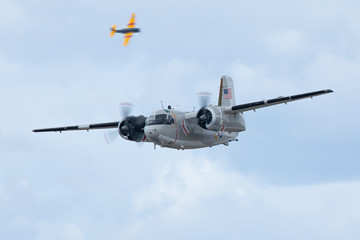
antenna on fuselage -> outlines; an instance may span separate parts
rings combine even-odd
[[[163,111],[164,109],[163,102],[161,100],[161,104]]]

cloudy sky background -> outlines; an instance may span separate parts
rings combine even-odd
[[[111,0],[45,1],[0,0],[0,107],[1,111],[0,150],[0,239],[75,239],[290,239],[360,239],[360,210],[359,118],[360,34],[360,3],[356,1],[222,1],[141,1],[123,2]],[[239,135],[239,141],[226,146],[187,151],[154,148],[151,144],[138,145],[119,138],[111,147],[104,142],[103,131],[34,134],[31,129],[103,122],[119,120],[118,103],[128,101],[135,105],[134,114],[147,115],[161,107],[160,101],[170,103],[177,108],[188,110],[198,107],[196,94],[201,90],[213,93],[212,103],[216,104],[220,77],[225,73],[234,79],[237,102],[241,103],[329,88],[334,90],[333,94],[245,113],[247,131]],[[109,27],[114,24],[125,27],[133,11],[137,14],[137,25],[143,31],[133,37],[126,49],[122,45],[122,36],[109,37]]]

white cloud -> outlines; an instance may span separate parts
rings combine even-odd
[[[253,101],[275,97],[273,94],[284,94],[282,95],[298,93],[296,92],[300,90],[296,86],[294,81],[285,80],[281,79],[274,79],[268,76],[266,72],[260,67],[256,67],[243,63],[236,62],[231,65],[230,75],[234,81],[234,86],[236,90],[237,101],[238,103],[246,101]]]
[[[9,200],[9,197],[5,192],[1,186],[0,187],[0,200]]]
[[[328,124],[332,122],[334,131],[341,131],[343,136],[344,133],[352,135],[359,131],[358,124],[358,120],[360,117],[360,112],[359,108],[355,107],[353,103],[360,101],[360,97],[358,93],[360,86],[359,76],[360,76],[360,58],[351,58],[343,56],[339,56],[329,53],[321,53],[316,56],[313,61],[304,69],[305,79],[303,85],[309,85],[319,89],[324,88],[331,88],[334,92],[327,99],[328,104],[321,106],[321,108],[330,112],[335,112],[339,116],[343,116],[336,120],[329,122],[325,115],[324,123]],[[351,131],[345,130],[346,127],[351,127]],[[314,107],[313,112],[318,111]]]
[[[304,69],[305,75],[306,73],[307,84],[319,83],[330,87],[342,92],[352,93],[353,94],[358,92],[357,90],[360,86],[360,81],[358,80],[360,75],[360,61],[359,57],[355,58],[351,58],[346,56],[341,56],[328,52],[323,52],[325,53],[320,53],[315,56],[313,61]]]
[[[3,83],[7,83],[6,85],[10,85],[8,83],[16,79],[20,76],[22,71],[22,67],[20,63],[6,60],[1,54],[1,51],[0,53],[0,72],[1,82]]]
[[[173,233],[177,233],[175,239],[179,239],[202,232],[203,238],[210,238],[243,236],[243,239],[262,239],[266,237],[281,239],[286,239],[297,234],[297,238],[314,238],[339,239],[342,235],[355,240],[360,233],[357,227],[360,222],[360,210],[357,206],[360,199],[360,195],[357,190],[360,186],[360,182],[342,182],[313,185],[293,186],[279,186],[266,184],[251,177],[242,175],[225,168],[213,161],[202,158],[189,158],[173,164],[169,163],[157,171],[153,182],[145,188],[134,195],[134,210],[136,215],[141,216],[127,226],[121,233],[121,237],[127,237],[131,239],[140,239],[145,236],[152,238],[165,238]],[[260,227],[262,231],[256,231]]]
[[[0,3],[0,33],[3,33],[8,31],[9,30],[15,31],[16,32],[20,32],[22,28],[26,27],[26,20],[25,22],[26,17],[24,8],[20,5],[12,1],[6,0],[2,0]]]
[[[39,240],[46,240],[50,239],[57,240],[80,240],[85,239],[84,236],[83,232],[77,225],[70,223],[63,224],[59,224],[44,222],[42,222],[38,224],[38,233],[36,239]]]
[[[160,207],[167,206],[176,209],[190,206],[197,203],[203,198],[212,197],[222,195],[237,195],[241,196],[246,194],[246,190],[237,185],[240,182],[246,180],[234,173],[227,173],[217,165],[205,159],[197,158],[199,159],[185,159],[175,165],[172,164],[168,164],[162,167],[155,177],[154,183],[148,188],[135,197],[134,206],[136,211],[142,211],[149,207]]]
[[[20,184],[24,189],[29,190],[30,189],[30,185],[28,180],[26,179],[22,179],[21,181],[20,179]]]
[[[305,35],[299,31],[298,30],[290,29],[283,29],[281,30],[269,33],[265,38],[270,53],[274,54],[278,54],[293,55],[298,54],[302,52],[306,49],[307,45],[307,39]]]

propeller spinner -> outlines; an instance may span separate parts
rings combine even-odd
[[[212,118],[212,113],[207,109],[203,107],[198,112],[196,117],[199,125],[200,126],[205,129],[206,129],[206,126],[211,123],[213,116]]]
[[[117,138],[118,138],[119,134],[123,134],[124,136],[128,136],[130,131],[131,131],[131,126],[125,125],[121,126],[119,126],[118,130],[115,130],[105,131],[104,134],[105,139],[108,145],[112,144]],[[126,119],[131,113],[133,108],[133,104],[126,102],[119,104],[119,110],[122,119]],[[123,120],[119,125],[124,122]]]

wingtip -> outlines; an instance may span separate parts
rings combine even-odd
[[[327,89],[326,92],[329,93],[333,93],[334,91],[330,89]]]

